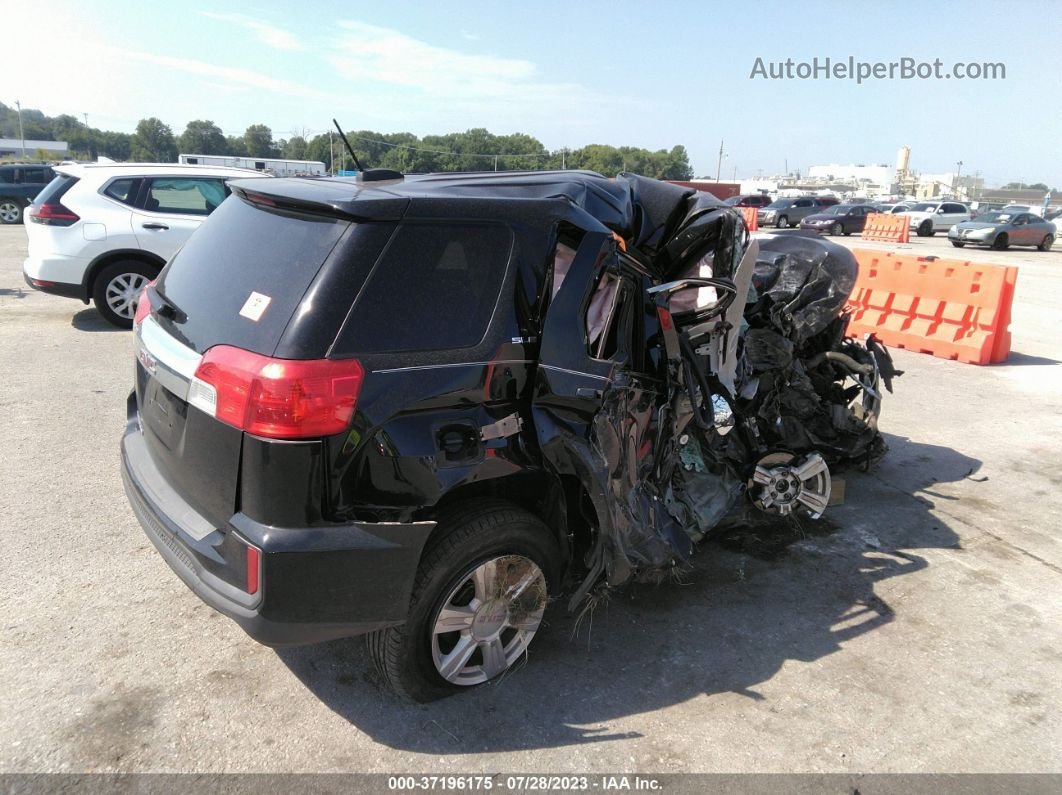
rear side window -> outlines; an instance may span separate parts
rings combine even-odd
[[[57,201],[80,180],[76,177],[59,173],[41,191],[34,199],[34,203],[38,205],[44,204],[51,201]]]
[[[222,179],[155,178],[149,182],[144,208],[150,212],[201,215],[208,215],[219,206],[226,196],[227,190]]]
[[[389,352],[439,350],[474,347],[483,339],[493,313],[512,249],[512,234],[507,226],[489,223],[447,224],[427,224],[401,225],[371,273],[335,346],[335,351],[342,355]]]
[[[193,234],[163,272],[158,283],[159,292],[178,310],[174,318],[158,317],[159,322],[179,340],[201,352],[216,344],[228,344],[265,355],[272,355],[302,298],[323,264],[350,223],[337,218],[274,211],[234,199],[226,203]]]
[[[103,192],[107,196],[125,204],[134,205],[139,186],[141,180],[137,178],[124,178],[115,180],[106,187]]]

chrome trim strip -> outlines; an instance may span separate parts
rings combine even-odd
[[[531,364],[532,360],[522,359],[524,360],[501,360],[470,362],[448,363],[404,367],[373,370],[374,374],[405,372],[424,370],[463,367],[480,367],[495,364]]]
[[[607,382],[611,382],[611,378],[604,376],[577,371],[550,365],[540,364],[541,368],[549,370],[601,380]]]
[[[187,400],[189,385],[203,357],[195,351],[183,345],[163,330],[152,317],[148,316],[140,324],[135,333],[136,353],[138,360],[164,387],[182,400]]]

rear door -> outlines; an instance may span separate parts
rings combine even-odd
[[[140,247],[152,252],[168,261],[202,223],[221,203],[229,192],[224,180],[219,177],[199,177],[167,176],[147,178],[143,180],[132,218],[133,230]]]
[[[1020,213],[1012,222],[1009,231],[1011,238],[1010,243],[1020,245],[1029,245],[1035,243],[1039,243],[1042,238],[1038,236],[1034,223],[1038,218],[1029,213]]]
[[[860,206],[853,209],[848,220],[848,231],[858,233],[862,232],[865,227],[868,214],[875,212],[875,208],[868,206]]]
[[[532,408],[536,433],[545,463],[559,476],[576,476],[589,493],[598,521],[598,541],[591,553],[589,583],[604,570],[610,581],[622,582],[630,573],[631,561],[660,564],[674,556],[672,548],[657,532],[662,504],[652,499],[654,435],[659,385],[646,371],[645,346],[637,342],[644,335],[643,285],[639,279],[621,270],[611,237],[591,232],[583,238],[564,281],[549,308],[544,328]]]
[[[946,231],[952,226],[956,224],[969,219],[969,215],[964,206],[959,204],[946,202],[941,205],[942,212],[936,216],[937,220],[936,228]]]

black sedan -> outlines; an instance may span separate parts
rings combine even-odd
[[[867,215],[878,211],[872,205],[846,204],[839,204],[805,218],[800,223],[800,228],[836,235],[849,235],[854,232],[858,233],[863,231],[866,221]]]
[[[1041,251],[1048,251],[1054,243],[1056,232],[1056,225],[1028,212],[995,211],[980,215],[976,219],[956,224],[949,229],[948,236],[953,246],[961,248],[968,244],[973,245],[985,245],[997,250],[1006,250],[1010,245],[1035,246]]]

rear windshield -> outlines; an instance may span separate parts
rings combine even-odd
[[[50,201],[57,201],[75,184],[80,180],[76,177],[64,174],[57,174],[37,195],[33,202],[38,205],[46,203]]]
[[[174,318],[160,317],[159,322],[173,335],[200,353],[217,344],[229,344],[264,355],[273,354],[292,315],[322,265],[350,223],[341,219],[271,210],[231,196],[195,232],[162,273],[156,288],[177,311]]]

